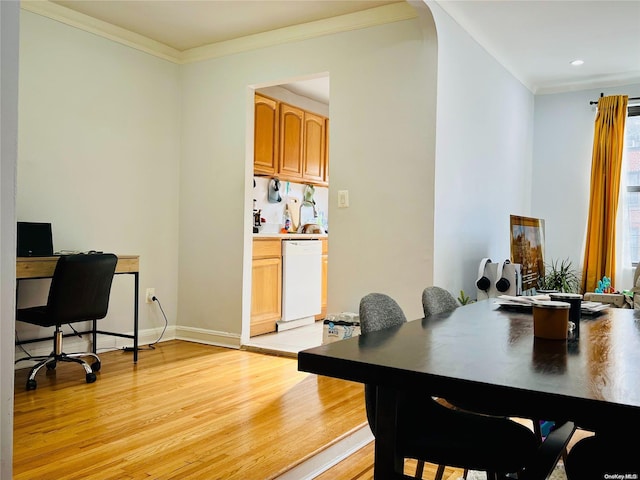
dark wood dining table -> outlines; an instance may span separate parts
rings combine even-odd
[[[595,431],[631,432],[640,428],[640,311],[612,308],[595,317],[581,316],[578,338],[563,340],[545,340],[534,337],[532,312],[507,310],[495,304],[495,298],[460,307],[452,312],[409,322],[399,327],[370,333],[303,351],[298,356],[298,370],[378,386],[377,431],[375,453],[375,479],[409,478],[402,475],[402,459],[397,455],[395,431],[397,396],[411,392],[465,401],[488,398],[503,414],[529,418],[553,420]],[[550,464],[529,468],[526,478],[546,478]]]

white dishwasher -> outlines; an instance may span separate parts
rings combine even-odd
[[[316,240],[305,240],[292,239],[282,241],[283,275],[282,280],[283,284],[282,299],[282,318],[277,324],[278,331],[314,323],[314,316],[321,312],[322,241]]]

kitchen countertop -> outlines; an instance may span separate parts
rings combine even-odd
[[[328,234],[315,234],[293,233],[282,234],[280,233],[259,233],[257,234],[253,234],[253,239],[260,239],[262,238],[267,239],[271,238],[288,239],[309,239],[307,240],[317,239],[328,238]]]

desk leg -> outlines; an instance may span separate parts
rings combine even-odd
[[[94,319],[92,322],[92,352],[97,355],[97,320]]]
[[[396,390],[378,386],[377,391],[376,426],[375,452],[374,471],[374,480],[386,480],[394,478],[403,478],[403,467],[404,459],[398,455],[396,446],[397,440],[397,398],[398,394]]]
[[[139,272],[134,272],[134,336],[133,355],[133,359],[134,363],[137,363],[138,357],[138,341],[139,319],[138,315],[139,285]]]

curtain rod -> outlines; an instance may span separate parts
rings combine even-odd
[[[640,100],[640,97],[629,97],[628,100],[632,101],[639,100]],[[598,103],[598,101],[590,101],[589,104],[592,105],[597,105]],[[600,98],[604,97],[604,95],[602,92],[600,95]]]

